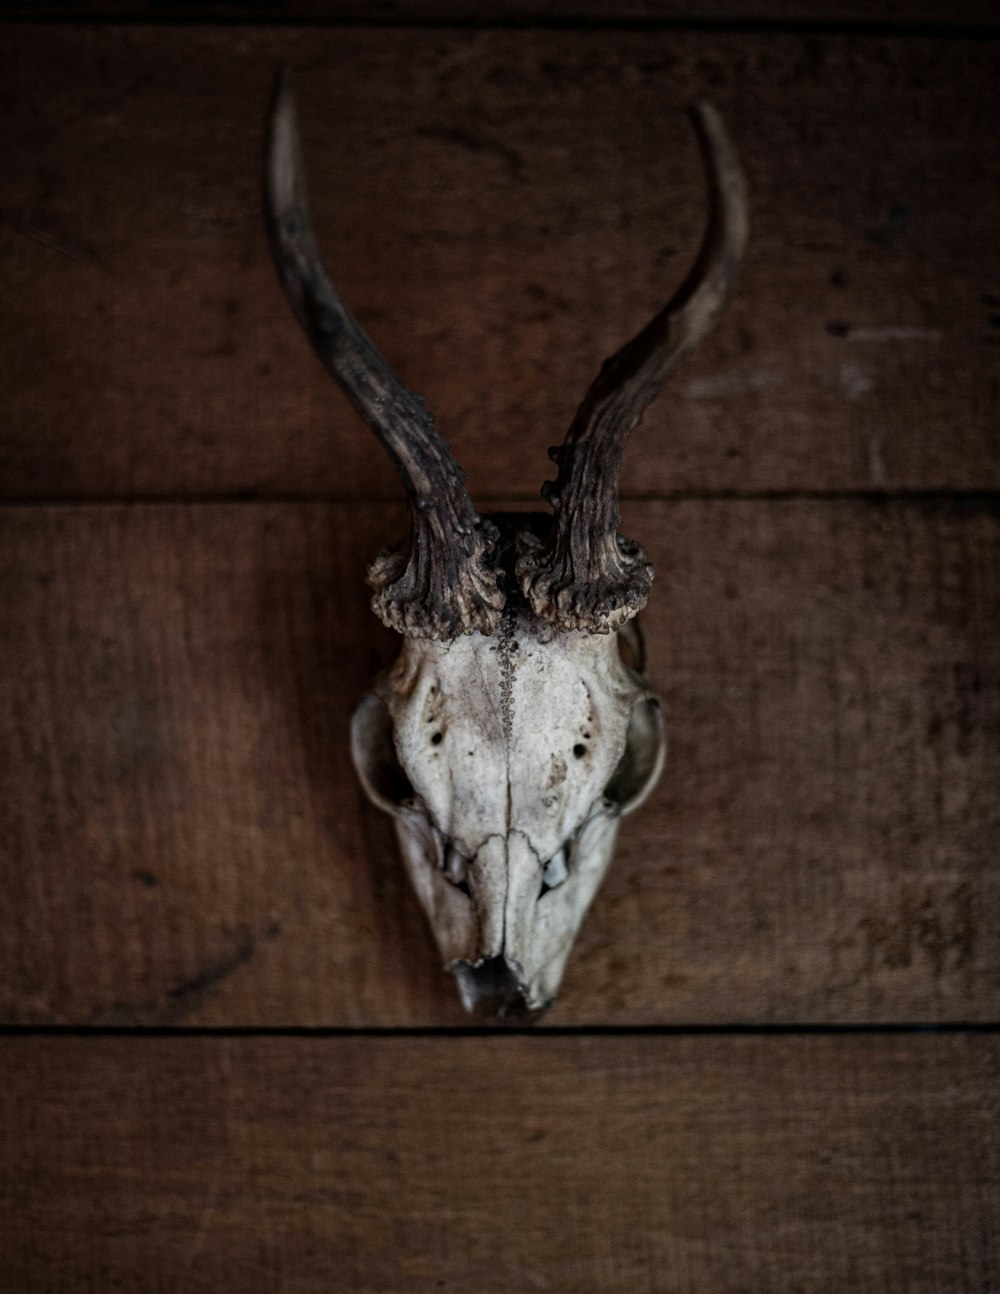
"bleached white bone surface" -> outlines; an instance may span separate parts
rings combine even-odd
[[[622,659],[617,635],[557,631],[523,607],[508,610],[494,635],[470,634],[447,643],[407,638],[399,659],[360,705],[353,724],[353,753],[363,783],[375,802],[394,815],[405,863],[435,934],[445,965],[454,972],[467,1009],[484,1006],[494,1011],[541,1010],[555,997],[576,932],[612,857],[620,816],[638,805],[653,786],[662,766],[664,745],[659,706],[641,678]]]

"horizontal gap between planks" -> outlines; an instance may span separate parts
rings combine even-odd
[[[558,16],[546,14],[500,17],[418,17],[367,15],[346,16],[242,14],[124,14],[85,10],[76,12],[24,13],[0,12],[0,25],[85,25],[172,27],[239,27],[432,30],[552,30],[584,33],[621,31],[652,32],[665,31],[775,35],[795,35],[995,41],[1000,38],[1000,24],[935,21],[845,19],[841,20],[622,16]]]
[[[365,1037],[410,1039],[443,1038],[467,1039],[512,1036],[546,1038],[587,1037],[719,1037],[759,1036],[763,1037],[945,1034],[1000,1034],[1000,1022],[772,1024],[697,1024],[618,1026],[429,1026],[425,1027],[193,1026],[147,1026],[0,1025],[0,1038],[54,1037],[77,1038],[302,1038],[331,1039]]]
[[[685,490],[622,494],[619,499],[622,504],[705,502],[855,502],[875,505],[909,503],[953,503],[973,507],[995,508],[1000,506],[1000,490],[975,491],[942,489],[896,490],[801,490],[728,490]],[[341,506],[403,505],[403,496],[354,496],[317,492],[295,492],[262,494],[237,492],[213,494],[163,494],[0,497],[0,509],[49,508],[98,508],[200,506],[336,505]],[[477,506],[484,511],[494,508],[509,511],[512,504],[523,505],[527,510],[546,511],[546,504],[539,493],[524,496],[506,495],[501,499],[477,498]]]

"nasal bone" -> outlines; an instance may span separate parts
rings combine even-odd
[[[542,1012],[535,1006],[529,1006],[525,954],[530,950],[533,909],[539,886],[539,864],[522,833],[514,830],[507,838],[493,836],[480,848],[468,871],[468,881],[481,919],[476,956],[451,963],[463,1005],[471,1015],[496,1017],[509,1023],[528,1022]]]

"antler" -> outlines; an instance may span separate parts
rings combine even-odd
[[[665,308],[631,341],[603,365],[577,413],[563,445],[548,451],[559,469],[556,481],[542,487],[556,514],[551,535],[544,543],[522,532],[516,571],[519,585],[535,612],[560,628],[605,633],[618,628],[640,610],[647,599],[654,570],[641,546],[619,535],[618,487],[621,459],[629,434],[679,363],[715,325],[729,296],[748,236],[748,204],[745,180],[735,151],[713,106],[700,102],[691,112],[709,183],[711,205],[708,225],[699,255],[689,275]]]
[[[323,364],[388,452],[406,488],[412,515],[410,542],[380,553],[368,571],[368,580],[374,591],[373,608],[387,626],[411,637],[449,639],[476,631],[490,633],[499,621],[504,599],[491,558],[497,535],[491,523],[479,520],[464,484],[464,476],[438,432],[421,398],[402,385],[340,299],[321,258],[309,216],[291,78],[286,71],[279,78],[271,106],[265,172],[265,214],[278,273],[293,310]]]

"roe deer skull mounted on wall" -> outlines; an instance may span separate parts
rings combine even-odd
[[[633,618],[647,601],[653,570],[641,546],[619,535],[618,481],[626,439],[675,367],[714,325],[727,298],[748,236],[747,201],[742,171],[716,111],[701,103],[692,114],[710,185],[710,218],[696,265],[668,305],[599,371],[561,447],[551,450],[558,478],[542,487],[553,513],[477,516],[458,466],[420,399],[401,384],[341,301],[320,257],[308,213],[291,83],[283,76],[272,103],[266,165],[266,212],[273,253],[285,291],[318,356],[388,452],[406,488],[412,516],[409,540],[378,555],[369,570],[373,609],[383,623],[404,636],[401,655],[361,701],[352,723],[352,753],[361,782],[375,804],[393,816],[405,865],[466,1009],[506,1016],[538,1013],[553,1002],[582,919],[611,861],[620,819],[648,796],[663,765],[665,741],[659,704],[643,680],[641,641]]]

